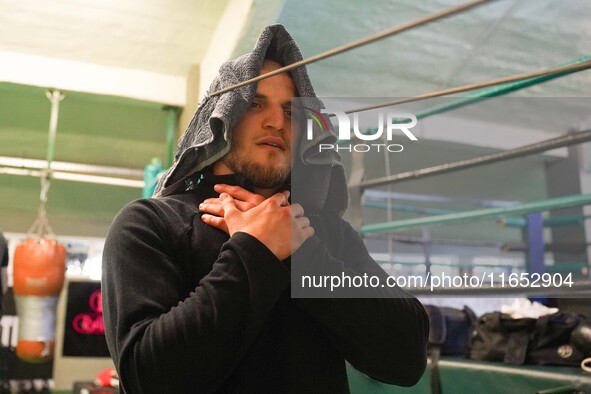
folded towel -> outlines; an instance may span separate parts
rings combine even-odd
[[[229,151],[233,127],[249,107],[256,94],[256,82],[216,96],[206,96],[199,106],[193,118],[178,144],[173,165],[161,178],[155,190],[155,197],[162,197],[184,190],[184,180],[220,159]],[[337,140],[331,125],[328,129],[321,129],[314,123],[314,136],[312,140],[302,137],[297,159],[292,170],[291,184],[293,197],[297,196],[297,202],[303,205],[307,212],[325,210],[341,213],[345,211],[348,199],[344,172],[338,153],[333,150],[318,151],[319,143],[333,143]],[[265,58],[272,58],[284,66],[302,60],[301,52],[293,39],[282,25],[276,24],[264,28],[252,52],[225,63],[220,67],[219,74],[210,86],[209,93],[219,90],[258,76]],[[303,105],[318,112],[324,107],[321,101],[317,98],[304,66],[294,69],[290,73]]]

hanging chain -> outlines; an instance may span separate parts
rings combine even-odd
[[[37,218],[33,224],[29,229],[26,237],[30,237],[35,233],[39,240],[44,237],[55,238],[55,235],[50,225],[47,217],[46,206],[48,198],[48,193],[51,183],[52,172],[51,167],[54,155],[55,140],[59,110],[59,103],[64,97],[59,90],[48,90],[46,94],[51,103],[51,111],[48,142],[47,157],[47,169],[41,171],[40,178],[41,185],[40,196],[40,201]]]
[[[34,233],[39,239],[45,237],[52,238],[56,237],[50,225],[47,216],[46,209],[47,197],[49,189],[51,185],[51,170],[42,170],[40,178],[41,186],[40,197],[40,201],[37,218],[28,231],[26,236],[31,237]]]

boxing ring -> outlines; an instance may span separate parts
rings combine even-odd
[[[531,274],[572,273],[576,275],[573,285],[568,287],[556,286],[543,292],[521,285],[500,289],[492,285],[475,288],[467,286],[442,287],[437,291],[442,296],[506,295],[591,297],[591,285],[587,252],[591,238],[578,242],[569,242],[563,238],[549,240],[548,232],[555,228],[585,226],[590,216],[583,212],[546,216],[542,212],[591,205],[591,194],[571,193],[524,201],[513,201],[509,204],[467,210],[436,206],[425,204],[402,203],[394,194],[392,186],[419,180],[434,179],[442,175],[483,168],[487,166],[538,155],[559,148],[573,147],[591,140],[591,129],[575,130],[557,130],[560,136],[508,149],[395,173],[391,173],[388,152],[383,151],[386,174],[368,178],[364,152],[340,150],[349,166],[349,202],[348,219],[368,242],[370,251],[372,243],[379,243],[385,251],[377,261],[390,273],[402,267],[410,272],[428,275],[434,272],[434,268],[454,269],[461,273],[472,273],[479,268],[489,268],[510,274],[521,269]],[[585,56],[555,67],[422,94],[414,96],[343,109],[344,114],[352,114],[384,108],[396,108],[424,101],[429,103],[413,112],[417,120],[426,120],[464,108],[481,105],[483,101],[495,98],[591,68],[591,56]],[[215,96],[260,80],[355,49],[453,15],[468,11],[491,0],[480,0],[466,3],[342,46],[208,95]],[[524,256],[525,265],[460,262],[435,262],[433,249],[440,246],[468,249],[491,249]],[[138,188],[148,186],[144,191],[144,198],[150,195],[161,168],[155,162],[151,172],[143,181],[129,179],[138,176],[138,172],[93,168],[94,175],[89,173],[88,168],[69,169],[68,172],[84,175],[90,182],[117,184]],[[489,240],[433,235],[431,229],[477,221],[491,223],[514,232],[510,240]],[[52,102],[52,113],[48,171],[20,170],[22,175],[40,176],[45,192],[51,179],[67,179],[67,175],[51,169],[59,99]],[[166,134],[167,155],[166,166],[172,165],[173,140],[178,108],[165,108],[169,119]],[[413,252],[423,260],[407,261],[394,260],[392,252],[402,245],[415,245],[420,252]],[[586,255],[584,260],[557,262],[551,266],[544,263],[546,253]],[[350,371],[352,386],[358,385],[366,388],[377,383],[363,381],[364,377]],[[408,289],[418,295],[432,295],[427,286]],[[453,359],[448,366],[459,374],[471,366],[454,364]],[[562,382],[573,378],[557,373],[548,379]],[[467,94],[431,104],[433,99],[461,94]],[[376,133],[376,127],[364,128],[364,134],[370,136]],[[16,171],[13,165],[4,163],[4,173]],[[95,175],[98,170],[110,171],[102,177]],[[372,386],[372,390],[388,392],[384,387]],[[394,215],[407,217],[400,220],[392,220]],[[44,210],[39,219],[46,220]],[[549,376],[534,376],[543,380]],[[348,142],[352,141],[339,141],[341,146]],[[374,217],[366,214],[371,209]],[[447,368],[444,360],[441,368]],[[496,371],[508,374],[512,371]]]
[[[574,131],[570,130],[567,134],[515,148],[474,157],[391,174],[389,164],[386,175],[368,179],[360,152],[352,152],[350,160],[352,161],[348,184],[350,196],[349,220],[367,239],[376,239],[381,234],[390,244],[397,242],[393,233],[413,229],[422,229],[428,233],[428,228],[462,222],[491,219],[504,224],[507,228],[518,227],[524,231],[528,230],[530,239],[520,251],[530,255],[543,256],[545,243],[540,234],[550,226],[551,219],[558,222],[561,218],[541,217],[542,224],[533,230],[533,221],[515,215],[532,215],[539,212],[587,205],[591,200],[589,195],[564,195],[533,201],[520,201],[510,207],[477,209],[470,211],[408,205],[389,199],[376,199],[371,197],[372,190],[378,188],[479,167],[542,153],[556,148],[573,146],[591,140],[590,130]],[[432,102],[433,98],[454,96],[461,93],[465,95],[422,107],[414,113],[416,120],[425,120],[466,107],[481,105],[485,101],[591,68],[591,56],[584,56],[554,67],[426,93],[411,97],[401,98],[343,110],[348,115],[384,108],[396,108],[416,102]],[[490,0],[478,0],[461,4],[335,48],[219,91],[208,93],[212,97],[305,65],[339,55],[343,53],[467,11],[490,2]],[[84,177],[85,181],[144,188],[143,196],[148,197],[163,169],[156,161],[148,165],[143,181],[131,179],[138,173],[123,170],[81,167],[67,169],[67,173],[59,170],[16,169],[12,163],[4,162],[3,173],[39,176],[48,184],[52,178],[79,181],[78,174]],[[172,159],[174,130],[176,126],[177,108],[167,107],[167,128],[166,135],[167,157],[164,166],[170,166]],[[363,218],[366,209],[379,209],[386,211],[387,221],[366,223]],[[432,244],[432,236],[402,235],[402,237],[415,237],[415,244],[427,247]],[[392,220],[391,211],[408,212],[414,211],[420,217]],[[476,243],[481,246],[486,244],[486,240],[465,240],[464,248]],[[573,226],[585,224],[586,219],[580,219],[583,215],[577,214],[578,219],[570,219]],[[588,274],[588,264],[579,261],[578,266],[583,275]],[[57,104],[52,102],[52,122],[57,122]],[[375,127],[364,130],[365,135],[371,135],[377,131]],[[503,242],[494,242],[510,245],[518,242],[514,239]],[[543,269],[543,264],[538,262],[536,266],[538,271]],[[505,252],[516,252],[515,248],[505,248]],[[55,135],[50,140],[49,152],[53,151],[52,141]],[[103,175],[95,175],[102,171],[108,171]]]
[[[407,206],[406,211],[420,211],[421,217],[373,223],[363,223],[363,210],[369,208],[386,210],[389,217],[392,210],[401,209],[401,204],[389,199],[378,201],[367,198],[367,194],[377,187],[474,168],[545,152],[556,148],[573,146],[591,140],[591,130],[582,130],[516,148],[461,160],[370,179],[366,179],[363,161],[363,152],[350,151],[352,161],[348,184],[350,196],[349,219],[365,238],[380,234],[391,242],[397,242],[393,232],[410,229],[421,229],[428,234],[428,228],[435,225],[440,226],[458,222],[492,219],[508,227],[513,223],[521,221],[520,227],[525,230],[528,243],[520,249],[529,256],[528,270],[540,273],[545,272],[544,257],[544,227],[549,227],[552,218],[543,218],[541,212],[587,205],[591,202],[591,195],[564,195],[532,201],[523,201],[504,207],[448,212],[443,209]],[[466,96],[421,109],[414,113],[416,121],[476,104],[583,70],[591,68],[591,57],[585,56],[556,67],[418,95],[414,97],[397,99],[350,109],[343,109],[342,113],[351,114],[383,108],[391,108],[404,104],[467,92]],[[240,87],[350,50],[454,14],[467,11],[486,2],[477,1],[467,3],[342,46],[284,67],[275,71],[209,94],[215,96]],[[588,263],[583,261],[571,266],[579,270],[583,277],[588,276]],[[421,238],[415,237],[415,243],[428,247],[432,239],[428,236]],[[589,284],[586,279],[579,286],[585,295]],[[485,241],[476,242],[472,240],[462,246],[469,247],[474,244],[483,245]],[[554,217],[554,221],[566,226],[569,221]],[[376,132],[376,128],[367,128],[364,133],[369,136]],[[429,257],[426,251],[426,275],[430,271]],[[584,223],[584,219],[570,220],[573,225]],[[528,215],[529,219],[514,215]]]
[[[403,185],[417,181],[436,184],[442,176],[470,171],[481,171],[483,175],[480,181],[486,184],[488,170],[501,163],[506,167],[517,160],[547,160],[555,149],[569,150],[591,140],[591,131],[588,126],[577,129],[573,122],[565,122],[565,128],[553,130],[558,136],[524,144],[508,149],[490,149],[494,152],[402,171],[392,171],[389,156],[399,154],[382,149],[383,161],[367,161],[369,142],[361,137],[338,141],[334,149],[341,153],[348,168],[349,206],[346,218],[363,236],[376,261],[389,273],[404,272],[421,275],[425,278],[447,270],[459,275],[481,275],[478,271],[491,270],[482,278],[502,277],[504,286],[493,280],[484,285],[464,284],[439,287],[434,295],[428,279],[420,286],[408,287],[409,291],[419,296],[456,297],[551,297],[586,298],[591,296],[591,285],[587,252],[590,239],[572,241],[560,233],[566,227],[583,235],[589,214],[577,210],[591,203],[591,195],[574,191],[556,193],[551,191],[545,198],[505,200],[502,205],[473,209],[451,209],[437,204],[437,197],[426,203],[417,198],[416,204],[402,202],[413,192],[399,192]],[[414,115],[414,120],[422,120],[480,105],[486,100],[497,98],[561,77],[588,69],[591,65],[591,57],[584,56],[553,68],[402,98],[352,107],[339,107],[339,113],[349,115],[380,109],[402,108]],[[461,392],[473,390],[473,382],[478,381],[480,392],[498,392],[499,387],[556,392],[590,387],[591,381],[579,371],[556,368],[495,366],[460,360],[442,360],[443,378],[446,390]],[[515,231],[506,239],[491,240],[434,235],[433,230],[445,235],[445,228],[453,225],[457,227],[466,223],[493,225],[498,233]],[[349,377],[353,391],[395,393],[401,390],[372,381],[350,368]],[[471,255],[486,254],[493,248],[497,253],[519,256],[520,263],[470,261]],[[508,287],[505,279],[513,274],[561,279],[542,290],[530,281],[514,280]],[[447,251],[461,248],[464,255],[455,261],[442,262],[435,249],[444,245]],[[407,261],[393,253],[403,245],[415,245],[417,250]],[[367,138],[383,132],[382,127],[366,127],[363,133]],[[413,392],[429,392],[428,379],[424,377]],[[465,96],[432,103],[432,99],[467,92]],[[426,106],[413,107],[410,111],[406,105],[426,100]],[[337,115],[328,113],[335,127],[340,126]],[[579,177],[578,171],[562,175],[566,177]],[[378,168],[387,169],[385,174],[377,177]],[[572,211],[549,215],[544,214],[568,209]],[[547,261],[549,253],[553,255],[551,265]],[[561,280],[566,277],[570,278],[568,285]],[[577,256],[573,261],[564,256]],[[327,108],[335,108],[324,101]],[[393,220],[394,215],[404,219]]]

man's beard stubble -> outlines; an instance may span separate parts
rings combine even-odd
[[[226,156],[222,158],[222,162],[234,173],[241,174],[256,188],[267,189],[278,189],[283,185],[284,185],[290,175],[290,168],[273,168],[267,167],[253,161],[247,161],[238,157],[236,153],[231,151]]]

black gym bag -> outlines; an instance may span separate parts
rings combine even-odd
[[[486,313],[478,319],[474,328],[470,343],[469,359],[489,361],[502,361],[506,363],[519,365],[524,363],[575,366],[579,366],[584,357],[583,349],[576,346],[571,339],[571,333],[584,321],[579,315],[569,312],[559,312],[536,319],[530,318],[515,319],[506,314],[499,312]]]
[[[476,316],[474,312],[466,306],[461,310],[449,307],[439,307],[432,305],[424,305],[428,315],[430,326],[428,342],[428,347],[430,362],[430,372],[431,390],[433,394],[437,394],[441,393],[441,385],[438,366],[440,355],[460,355],[467,356],[469,348],[470,338],[473,324],[476,322]]]

